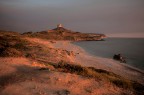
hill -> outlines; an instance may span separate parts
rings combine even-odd
[[[55,40],[62,40],[77,41],[85,41],[83,40],[88,41],[94,41],[103,40],[103,38],[107,37],[103,34],[86,33],[75,32],[67,29],[63,27],[58,27],[56,28],[55,28],[51,30],[46,31],[36,32],[32,33],[34,32],[27,32],[22,34],[29,37],[44,38],[42,39]]]

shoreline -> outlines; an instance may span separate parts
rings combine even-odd
[[[52,44],[54,48],[59,48],[64,49],[69,51],[73,51],[75,54],[75,60],[74,58],[73,62],[84,66],[90,67],[94,67],[98,69],[103,69],[114,73],[119,75],[123,77],[131,80],[140,82],[140,83],[144,84],[144,73],[143,71],[139,69],[123,63],[121,63],[112,59],[100,57],[92,55],[87,52],[81,47],[74,44],[70,41],[55,41],[57,42]]]
[[[108,59],[112,60],[111,59],[113,60],[111,61],[114,61],[119,62],[117,63],[127,67],[128,68],[133,70],[144,74],[144,70],[141,69],[128,64],[122,63],[118,61],[114,60],[112,59],[114,58],[109,58],[104,57],[96,55],[94,55],[86,51],[85,49],[78,45],[74,44],[72,43],[74,42],[69,42],[72,44],[76,46],[77,46],[82,49],[85,54],[89,56],[101,58]]]
[[[143,51],[144,53],[142,46],[144,43],[143,44],[144,39],[128,38],[107,38],[107,40],[105,41],[100,42],[94,41],[89,42],[87,41],[78,42],[74,42],[74,44],[79,46],[86,50],[90,55],[99,56],[99,57],[113,59],[114,54],[121,54],[127,62],[125,63],[133,67],[138,69],[143,72],[144,72],[144,62],[143,58],[144,54]],[[130,47],[132,48],[127,48]],[[131,43],[132,42],[134,43]]]
[[[73,44],[69,41],[61,41],[47,40],[35,38],[23,38],[31,43],[26,47],[33,49],[33,51],[29,51],[29,55],[30,54],[34,55],[29,57],[23,56],[15,57],[9,56],[11,57],[0,57],[0,67],[1,65],[0,72],[0,91],[1,89],[0,95],[12,95],[10,94],[17,95],[22,95],[24,94],[19,92],[25,92],[25,94],[34,95],[36,94],[41,95],[53,95],[57,94],[68,95],[68,94],[75,95],[79,94],[80,95],[97,95],[107,94],[112,95],[112,94],[116,95],[127,94],[135,95],[143,92],[143,84],[144,82],[142,78],[144,76],[138,72],[129,69],[125,67],[110,59],[103,58],[91,56],[83,49]]]

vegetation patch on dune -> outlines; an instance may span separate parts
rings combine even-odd
[[[44,53],[46,54],[49,49],[50,48],[46,48],[42,45],[35,43],[33,43],[29,41],[23,36],[18,33],[14,32],[2,31],[0,31],[0,57],[26,57],[30,58],[35,59],[35,57],[39,55],[40,53]],[[36,52],[38,51],[40,51],[38,55]]]
[[[7,32],[0,32],[0,50],[1,54],[0,52],[0,57],[19,57],[24,55],[24,54],[23,50],[24,51],[28,48],[25,46],[29,44],[28,43],[26,40],[22,39],[20,35],[19,34],[14,32],[15,33],[11,32],[13,33],[9,32],[11,33]]]
[[[112,84],[120,88],[124,89],[128,89],[132,91],[137,95],[138,93],[138,95],[142,95],[143,92],[144,94],[144,85],[141,84],[135,81],[132,81],[124,78],[111,72],[109,72],[105,70],[99,69],[97,69],[93,67],[84,67],[80,65],[73,64],[69,64],[62,61],[62,62],[57,63],[59,64],[54,64],[52,65],[56,68],[55,69],[61,72],[70,73],[84,76],[90,78],[94,78],[99,81],[104,80],[108,81]]]

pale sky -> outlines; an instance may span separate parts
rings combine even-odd
[[[118,37],[144,37],[144,0],[0,0],[0,29],[3,30],[9,30],[21,32],[34,31],[38,31],[47,30],[55,28],[57,24],[62,23],[66,29],[67,28],[76,31],[88,33],[103,33],[107,35],[107,36]]]

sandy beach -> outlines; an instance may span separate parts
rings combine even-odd
[[[108,71],[113,72],[119,75],[132,80],[140,82],[144,84],[144,71],[141,70],[128,65],[123,63],[121,63],[112,59],[104,58],[96,56],[93,56],[88,53],[83,49],[80,47],[73,44],[71,43],[73,42],[67,41],[58,41],[54,44],[52,45],[56,48],[59,48],[66,49],[66,50],[75,52],[76,58],[75,56],[74,62],[85,66],[98,68],[99,69],[103,69]]]
[[[101,95],[105,94],[106,95],[120,95],[124,94],[133,95],[135,94],[129,90],[120,88],[103,79],[101,80],[86,77],[74,74],[68,73],[60,72],[53,67],[47,64],[47,65],[44,64],[39,61],[36,60],[23,57],[14,58],[12,57],[1,57],[0,60],[0,85],[1,83],[0,91],[0,95]],[[55,64],[61,60],[63,60],[70,63],[71,64],[79,64],[82,66],[90,67],[94,67],[99,69],[103,69],[108,71],[113,72],[118,75],[120,75],[131,80],[133,80],[137,81],[141,83],[144,83],[144,78],[143,73],[141,73],[136,70],[129,69],[127,66],[111,59],[109,59],[97,57],[92,56],[87,53],[81,48],[73,44],[69,41],[51,41],[34,38],[25,38],[32,43],[40,45],[45,49],[48,48],[51,50],[48,55],[43,55],[42,51],[39,51],[35,50],[31,52],[38,54],[37,59],[43,60],[43,61],[47,63],[52,62]],[[41,68],[49,68],[45,70]]]

